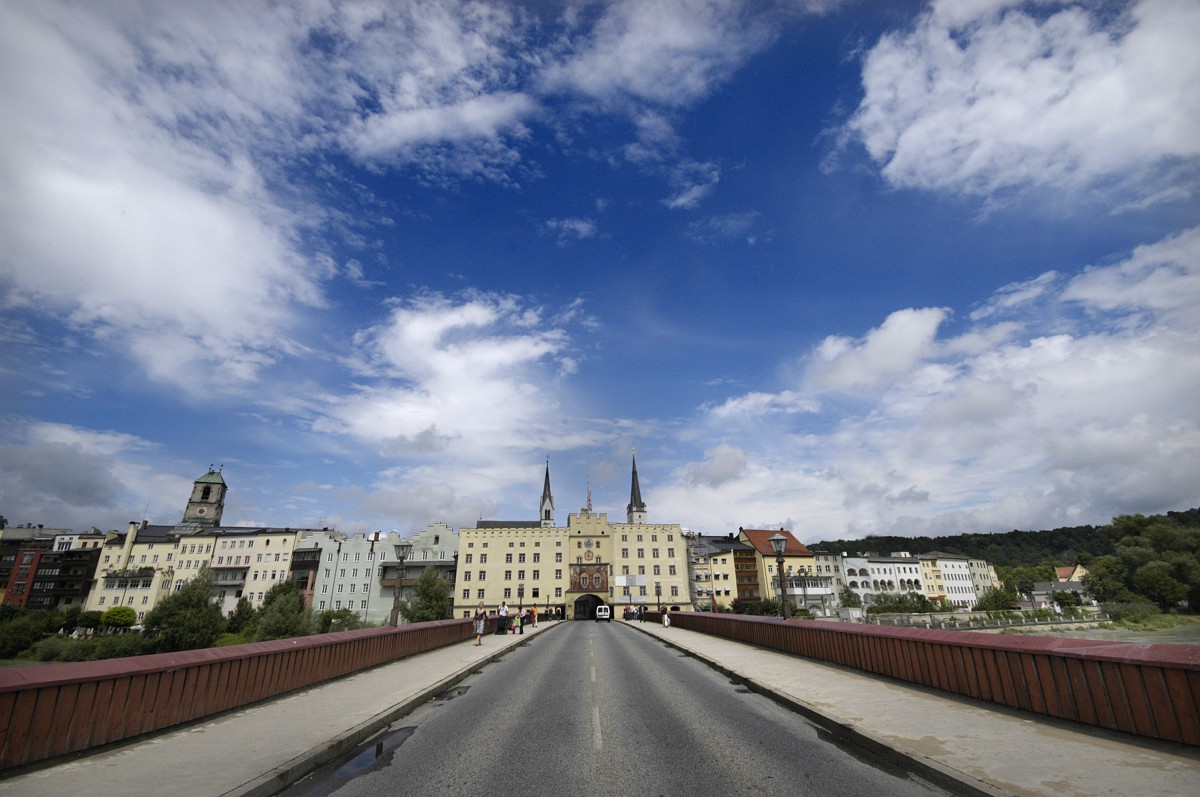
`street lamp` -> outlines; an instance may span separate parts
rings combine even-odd
[[[390,618],[390,625],[394,627],[398,626],[400,602],[402,586],[401,581],[405,561],[413,546],[411,542],[403,541],[393,545],[398,559],[397,569],[393,587],[393,603]]]
[[[522,581],[518,585],[519,612],[523,609],[524,585]]]
[[[655,589],[656,601],[658,609],[661,613],[661,582],[656,580],[655,585]]]
[[[768,540],[776,557],[777,571],[779,579],[780,589],[781,613],[784,619],[789,617],[784,581],[783,562],[788,540],[784,535],[778,533],[771,536]]]

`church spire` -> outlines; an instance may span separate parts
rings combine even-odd
[[[630,524],[644,524],[646,519],[646,506],[642,499],[638,477],[636,463],[636,450],[633,451],[631,494],[630,502],[627,507],[627,522]]]
[[[554,522],[553,515],[554,506],[553,501],[550,484],[549,465],[547,458],[545,472],[543,493],[541,501],[541,527],[546,528],[553,527]]]

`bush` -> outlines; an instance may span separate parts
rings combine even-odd
[[[94,658],[95,646],[94,641],[89,639],[78,640],[63,636],[56,635],[42,639],[32,647],[21,654],[20,658],[46,662],[71,662],[86,661]]]
[[[213,644],[213,647],[223,647],[244,644],[253,641],[241,633],[231,633],[227,632],[220,635]]]
[[[93,660],[145,655],[154,652],[154,645],[152,641],[145,638],[138,634],[114,634],[98,636],[93,639],[95,646],[92,657]]]
[[[1159,614],[1159,609],[1156,604],[1143,598],[1126,593],[1119,600],[1115,600],[1102,604],[1105,611],[1114,621],[1129,622],[1143,622],[1155,615]]]

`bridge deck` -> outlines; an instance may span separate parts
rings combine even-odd
[[[865,675],[676,628],[665,629],[653,623],[629,623],[633,630],[652,634],[792,706],[835,733],[867,745],[907,767],[956,785],[959,793],[1041,795],[1194,795],[1200,779],[1200,753],[1184,746],[1144,740],[1002,710]],[[488,660],[553,627],[550,622],[519,636],[488,636],[480,649],[467,642],[416,656],[213,719],[47,767],[0,780],[0,794],[35,795],[97,793],[160,797],[164,771],[182,795],[266,795],[347,751],[433,695],[450,687]]]

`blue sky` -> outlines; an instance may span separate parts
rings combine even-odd
[[[547,457],[560,521],[585,503],[589,481],[596,509],[623,519],[634,448],[650,519],[713,533],[785,525],[803,539],[1049,528],[1200,505],[1200,91],[1200,5],[1184,0],[1118,3],[920,2],[313,3],[0,3],[0,290],[6,394],[0,430],[0,512],[11,522],[77,528],[178,521],[192,480],[217,464],[231,487],[225,522],[362,531],[535,516]]]

